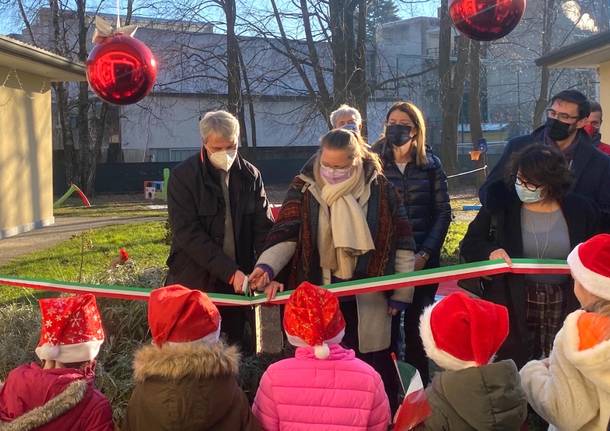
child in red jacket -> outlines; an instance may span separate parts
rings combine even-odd
[[[42,317],[41,335],[36,353],[42,361],[42,367],[35,363],[23,365],[11,371],[0,389],[0,430],[25,431],[33,430],[46,431],[112,431],[114,428],[110,403],[94,386],[95,371],[95,359],[104,340],[104,334],[94,295],[86,294],[77,296],[39,300]]]

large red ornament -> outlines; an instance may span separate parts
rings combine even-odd
[[[92,89],[100,98],[107,102],[118,105],[126,105],[138,102],[150,92],[155,82],[157,73],[157,63],[151,51],[145,44],[131,36],[122,34],[118,34],[107,38],[93,48],[87,60],[87,78]]]
[[[456,28],[463,34],[472,39],[482,41],[490,41],[498,39],[507,35],[517,26],[523,15],[526,5],[526,0],[449,0],[449,14]]]

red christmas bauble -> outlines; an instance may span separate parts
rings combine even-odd
[[[480,41],[490,41],[498,39],[507,35],[517,26],[523,15],[526,5],[526,0],[449,0],[449,14],[456,28],[463,34],[472,39]]]
[[[157,73],[157,63],[151,51],[144,43],[129,35],[119,34],[108,38],[94,47],[87,60],[87,78],[92,89],[100,98],[107,102],[118,105],[126,105],[138,102],[150,92],[155,82]]]

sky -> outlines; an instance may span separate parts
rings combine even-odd
[[[402,18],[407,18],[415,16],[436,16],[439,0],[415,0],[411,1],[401,0],[394,0],[399,10],[399,16]],[[0,10],[0,34],[21,33],[22,27],[17,11],[15,2],[9,0],[8,4],[12,3],[15,5],[13,9],[8,11]],[[116,13],[116,5],[114,0],[103,0],[101,1],[88,1],[88,7],[91,11],[100,10],[106,13]],[[206,10],[206,18],[211,21],[222,22],[223,18],[222,11],[218,8],[210,8]],[[255,0],[241,0],[243,4],[251,3],[249,5],[260,8],[264,3],[271,4],[267,1]],[[137,15],[149,15],[153,14],[153,10],[139,9]],[[150,0],[134,0],[134,7],[138,9],[139,3],[142,4],[150,3]],[[37,0],[31,1],[24,0],[25,5],[30,4],[39,3]],[[0,7],[4,3],[0,0]],[[46,5],[48,2],[40,2]],[[124,7],[121,13],[125,13]]]

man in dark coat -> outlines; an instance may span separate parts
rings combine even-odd
[[[591,139],[582,128],[587,125],[590,112],[590,103],[583,94],[575,90],[567,90],[559,93],[552,98],[550,108],[546,109],[547,120],[545,125],[537,129],[531,134],[515,138],[509,141],[500,159],[489,175],[479,191],[480,202],[485,206],[490,206],[488,197],[492,194],[497,195],[504,195],[508,201],[512,193],[504,181],[504,174],[510,162],[511,157],[533,143],[543,143],[556,146],[562,151],[568,162],[574,177],[571,191],[591,200],[598,206],[601,213],[601,229],[610,233],[610,158],[595,149],[591,143]],[[497,199],[498,203],[504,199]]]
[[[232,115],[224,111],[214,111],[206,114],[200,122],[200,128],[203,144],[200,154],[194,155],[173,169],[168,186],[168,208],[172,237],[171,251],[167,262],[169,273],[165,284],[178,284],[208,292],[229,293],[242,293],[247,279],[245,274],[251,271],[273,221],[260,172],[237,153],[239,134],[239,123]],[[252,312],[244,308],[223,307],[221,311],[223,328],[230,343],[240,343],[246,351],[253,347],[243,343],[246,321],[252,322]]]

